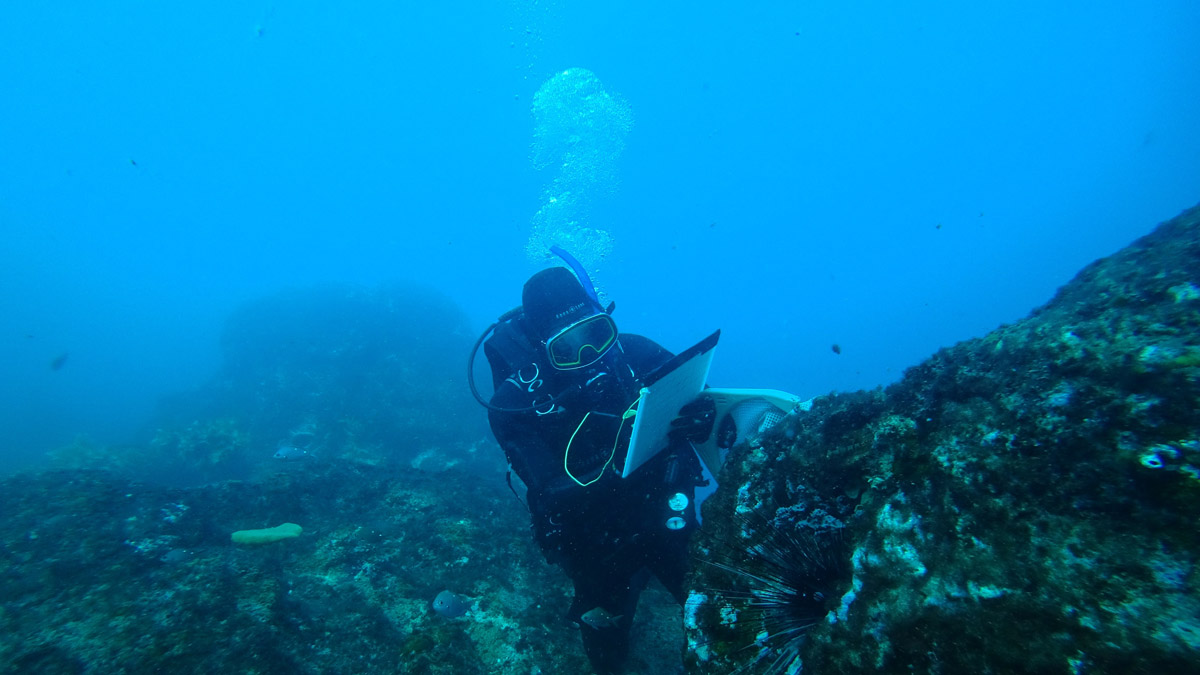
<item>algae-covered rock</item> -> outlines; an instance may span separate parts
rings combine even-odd
[[[0,673],[346,673],[379,674],[583,672],[586,665],[575,629],[563,618],[571,593],[566,579],[544,562],[528,535],[528,515],[501,481],[481,484],[468,474],[450,470],[435,477],[416,471],[348,464],[320,472],[286,472],[259,483],[229,482],[177,490],[134,483],[104,471],[61,471],[22,475],[0,481]],[[249,518],[277,523],[291,517],[304,524],[305,535],[277,545],[230,546],[229,525]],[[428,600],[447,586],[478,599],[478,610],[452,623],[434,613]]]
[[[886,390],[819,397],[809,412],[795,413],[752,446],[734,450],[704,511],[705,532],[695,541],[697,557],[717,564],[699,564],[691,581],[688,664],[692,672],[789,672],[981,672],[1098,673],[1200,672],[1200,591],[1195,566],[1200,550],[1200,209],[1191,209],[1120,252],[1090,265],[1029,318],[937,353]]]

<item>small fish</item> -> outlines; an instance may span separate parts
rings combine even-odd
[[[178,563],[186,561],[192,557],[191,553],[185,550],[179,549],[171,549],[159,557],[160,561],[167,563]]]
[[[444,590],[435,597],[432,603],[432,609],[441,616],[452,619],[462,616],[471,608],[471,604],[469,600],[458,595],[448,590]]]
[[[277,449],[274,455],[274,459],[289,461],[302,459],[310,455],[306,450],[287,444],[281,444]]]
[[[66,352],[63,353],[54,358],[50,363],[50,368],[55,371],[59,370],[64,366],[70,355]]]
[[[581,620],[587,625],[593,629],[598,630],[617,627],[617,623],[624,615],[620,615],[614,616],[602,607],[598,606],[586,612],[581,616]]]
[[[840,355],[842,352],[840,345],[836,343],[832,344],[831,349],[834,353]]]

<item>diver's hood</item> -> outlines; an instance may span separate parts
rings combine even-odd
[[[543,342],[557,331],[584,318],[604,312],[569,269],[562,267],[551,267],[537,273],[525,283],[522,295],[522,305],[527,324],[536,339]]]

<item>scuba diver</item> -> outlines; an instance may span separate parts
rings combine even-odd
[[[646,337],[620,333],[611,315],[614,305],[603,308],[582,266],[561,249],[553,248],[575,271],[556,266],[536,273],[524,285],[521,306],[505,314],[479,338],[471,355],[472,364],[481,342],[490,365],[495,392],[489,403],[479,395],[470,372],[472,392],[488,408],[491,428],[511,467],[525,484],[534,537],[548,561],[561,567],[574,583],[574,598],[566,616],[580,627],[584,648],[594,669],[601,674],[620,672],[628,652],[631,625],[640,593],[653,574],[682,605],[690,534],[696,526],[694,488],[705,483],[700,464],[690,442],[703,442],[711,433],[715,411],[702,396],[680,410],[662,450],[626,478],[620,477],[643,378],[672,358],[672,354]]]

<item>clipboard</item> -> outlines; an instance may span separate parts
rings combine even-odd
[[[714,427],[709,439],[692,445],[707,470],[715,477],[719,474],[725,455],[731,447],[775,425],[791,412],[811,410],[812,398],[806,401],[788,392],[770,389],[705,388],[711,363],[720,334],[719,330],[679,354],[645,378],[645,386],[641,389],[622,477],[627,478],[641,466],[667,447],[670,424],[678,415],[681,408],[702,393],[713,398],[715,406]],[[729,447],[721,447],[722,439]]]
[[[707,380],[712,359],[720,334],[719,329],[689,349],[678,354],[646,377],[640,395],[622,476],[626,479],[641,466],[667,447],[671,420],[675,419],[683,406],[693,400],[703,390]]]

